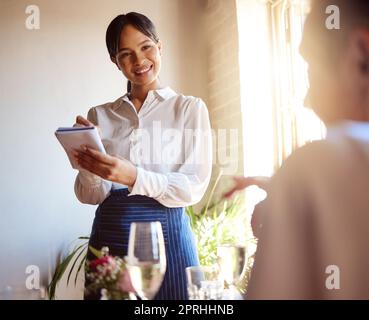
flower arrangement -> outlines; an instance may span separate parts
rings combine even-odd
[[[89,248],[96,257],[96,259],[87,262],[86,267],[86,282],[87,284],[85,288],[87,295],[100,296],[100,300],[121,300],[128,299],[133,295],[129,295],[135,291],[132,285],[129,274],[123,259],[117,256],[113,256],[109,255],[109,248],[104,247],[99,251],[91,247]]]

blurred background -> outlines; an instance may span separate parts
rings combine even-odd
[[[47,287],[58,261],[80,236],[89,234],[95,210],[94,206],[80,204],[75,197],[73,188],[76,172],[71,169],[64,152],[53,135],[56,127],[73,125],[76,114],[86,115],[90,107],[114,100],[125,93],[126,81],[109,58],[105,44],[105,32],[110,21],[119,14],[135,11],[145,14],[153,21],[163,44],[163,59],[161,82],[181,93],[200,97],[206,102],[215,134],[213,176],[207,195],[194,209],[199,211],[208,203],[216,202],[224,191],[232,185],[231,175],[272,175],[282,162],[295,148],[323,136],[326,130],[312,112],[303,106],[307,83],[306,66],[298,52],[304,20],[309,8],[309,0],[134,0],[63,0],[0,0],[0,115],[2,122],[0,129],[1,163],[0,222],[0,291],[3,296],[32,298],[30,292],[25,289],[25,281],[30,272],[29,265],[40,269],[40,286]],[[242,242],[252,237],[248,222],[254,205],[265,196],[260,190],[251,188],[242,194],[244,206],[240,210],[241,228],[234,234]],[[81,299],[83,277],[79,277],[77,286],[60,283],[57,293],[58,299]],[[27,28],[27,20],[34,12],[31,8],[39,10],[39,28],[31,29]],[[235,228],[235,221],[229,220],[229,228]]]

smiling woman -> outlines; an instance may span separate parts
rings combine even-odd
[[[144,80],[139,78],[144,75],[152,78],[150,79],[144,79],[148,82],[153,82],[157,77],[160,71],[161,63],[161,44],[156,33],[155,27],[149,19],[143,15],[135,13],[128,13],[130,14],[117,16],[111,23],[108,28],[106,36],[106,43],[111,59],[123,73],[128,80],[127,92],[131,92],[131,77],[138,77],[139,83]],[[139,63],[132,66],[132,57],[139,60],[143,58],[147,59],[146,63],[142,65]],[[148,71],[152,71],[150,75]],[[121,28],[123,24],[125,27]]]
[[[86,119],[77,116],[77,125],[98,125],[107,156],[86,146],[84,150],[75,154],[76,159],[82,168],[77,176],[75,184],[75,193],[81,202],[89,204],[99,204],[94,221],[90,238],[90,246],[99,249],[106,245],[114,256],[127,256],[130,223],[140,221],[160,221],[163,229],[167,260],[167,270],[161,287],[155,299],[187,299],[185,267],[198,265],[198,256],[188,217],[184,211],[184,207],[199,202],[206,191],[211,175],[212,155],[211,131],[207,108],[201,99],[178,94],[168,87],[162,86],[158,77],[161,69],[161,45],[152,22],[142,14],[131,12],[116,17],[109,25],[106,36],[106,42],[111,60],[129,81],[128,92],[114,102],[91,108]],[[146,131],[155,134],[154,126],[159,123],[164,132],[174,130],[182,132],[176,154],[172,154],[173,161],[163,163],[142,161],[142,157],[134,151],[140,148],[139,132]],[[184,140],[186,130],[196,131],[202,138],[188,143]],[[165,144],[158,144],[162,147],[152,151],[161,154],[165,153]],[[85,297],[89,299],[99,299],[98,295]],[[152,137],[159,140],[163,137]]]

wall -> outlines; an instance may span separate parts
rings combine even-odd
[[[39,266],[41,273],[41,285],[47,284],[59,252],[67,248],[74,239],[81,235],[88,235],[96,207],[78,204],[73,191],[75,172],[70,168],[64,153],[52,133],[59,126],[72,125],[77,114],[86,114],[91,106],[114,100],[125,92],[125,80],[110,61],[105,46],[105,30],[111,19],[122,12],[137,11],[146,14],[155,22],[164,47],[163,58],[162,82],[183,93],[201,97],[208,102],[206,47],[202,33],[202,12],[205,2],[194,0],[103,0],[31,0],[0,0],[0,117],[2,121],[0,129],[0,172],[1,180],[0,205],[1,222],[0,227],[0,290],[8,285],[21,288],[18,296],[24,297],[25,270],[28,265]],[[27,16],[25,9],[30,3],[40,7],[41,21],[40,30],[26,30],[25,23]],[[58,298],[81,298],[81,287],[76,289],[62,290]]]
[[[273,127],[272,123],[270,79],[268,75],[271,69],[270,63],[269,30],[267,0],[208,0],[205,12],[208,65],[208,84],[209,104],[212,126],[215,130],[226,129],[227,135],[226,143],[221,144],[220,140],[216,139],[216,159],[213,173],[212,184],[214,184],[218,172],[222,171],[224,175],[220,180],[216,189],[214,198],[219,199],[223,193],[233,185],[231,175],[270,175],[271,171],[259,170],[260,166],[264,169],[273,157],[273,148],[270,144]],[[245,232],[246,238],[252,236],[248,221],[253,211],[254,207],[266,194],[256,187],[250,187],[243,193],[245,197],[245,215],[246,219]],[[231,130],[236,130],[237,138],[231,137]],[[226,155],[229,161],[221,161],[221,155]]]
[[[237,13],[236,0],[208,0],[205,10],[204,17],[205,24],[208,64],[208,87],[209,101],[208,105],[212,126],[216,133],[217,138],[215,139],[214,150],[216,150],[212,182],[213,184],[219,172],[222,171],[224,176],[221,179],[215,193],[215,197],[219,197],[224,190],[228,189],[232,183],[229,177],[232,175],[242,175],[244,170],[243,165],[243,141],[241,100],[240,91],[240,74],[238,36]],[[226,141],[222,142],[218,135],[222,129],[226,131]],[[237,135],[236,139],[231,137],[231,130],[235,131]]]

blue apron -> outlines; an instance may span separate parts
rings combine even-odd
[[[152,198],[138,195],[128,196],[129,192],[127,189],[112,190],[110,196],[97,208],[90,237],[90,245],[95,248],[99,249],[103,246],[108,246],[110,254],[123,257],[127,255],[130,226],[131,222],[160,221],[162,226],[164,236],[167,262],[167,267],[163,282],[160,289],[155,297],[155,300],[183,300],[188,299],[187,290],[187,285],[185,271],[185,267],[199,265],[198,254],[196,248],[195,240],[191,229],[188,215],[185,213],[184,208],[169,208],[164,206]],[[94,258],[89,251],[88,257],[90,260]]]

